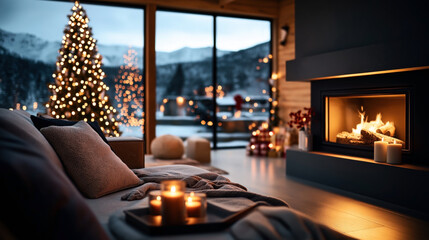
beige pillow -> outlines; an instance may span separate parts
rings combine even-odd
[[[114,154],[110,148],[88,124],[84,121],[80,121],[72,126],[51,126],[43,128],[40,131],[54,148],[64,165],[66,171],[72,179],[77,187],[86,197],[93,198],[97,198],[110,193],[134,186],[140,183],[140,179]]]

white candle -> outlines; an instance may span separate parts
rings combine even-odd
[[[377,162],[386,162],[387,154],[387,147],[388,143],[383,141],[383,138],[382,141],[375,141],[374,144],[374,160]]]
[[[397,144],[395,140],[393,144],[388,144],[387,147],[387,163],[392,164],[400,164],[402,161],[402,144]]]

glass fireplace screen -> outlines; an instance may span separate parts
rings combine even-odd
[[[325,97],[325,141],[343,144],[358,145],[373,145],[374,141],[382,141],[402,143],[403,148],[407,148],[407,107],[406,94],[379,94],[375,95],[332,96]]]

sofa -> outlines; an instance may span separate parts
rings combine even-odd
[[[2,194],[0,208],[0,239],[143,239],[152,238],[203,239],[269,239],[273,238],[284,239],[284,236],[291,236],[295,239],[305,238],[310,239],[349,239],[349,237],[335,231],[303,215],[288,208],[282,200],[247,192],[244,186],[231,182],[226,178],[193,166],[177,165],[130,169],[129,166],[141,166],[145,163],[128,153],[121,157],[116,145],[116,151],[108,144],[115,139],[106,140],[87,124],[81,121],[70,126],[60,126],[54,125],[38,129],[35,125],[34,118],[24,111],[0,109],[0,185]],[[264,203],[250,214],[239,220],[230,227],[221,231],[181,235],[152,236],[129,224],[125,219],[124,210],[148,207],[146,192],[158,187],[161,179],[180,177],[190,178],[198,175],[190,180],[204,180],[209,189],[201,187],[200,181],[196,184],[207,193],[209,202],[233,211],[251,203]],[[220,183],[225,184],[215,190]],[[77,136],[73,131],[80,131]]]

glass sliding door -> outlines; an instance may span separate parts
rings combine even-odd
[[[216,115],[218,120],[217,139],[217,146],[221,148],[224,147],[245,147],[248,143],[252,129],[259,126],[263,122],[267,122],[269,118],[270,106],[270,93],[271,89],[268,81],[271,75],[271,21],[241,18],[227,17],[218,16],[216,19],[217,75],[217,84],[216,89],[218,96],[216,101],[218,106]]]
[[[114,122],[121,136],[134,136],[142,138],[144,121],[143,96],[144,81],[143,76],[143,30],[144,10],[138,8],[118,7],[88,4],[80,4],[77,8],[73,2],[14,0],[14,1],[0,1],[0,107],[5,108],[25,110],[32,114],[43,114],[52,115],[54,105],[49,106],[48,102],[56,98],[51,90],[53,85],[62,84],[61,78],[66,77],[64,72],[75,72],[66,76],[71,83],[69,93],[65,92],[65,98],[71,96],[70,100],[58,106],[62,108],[71,109],[79,100],[72,87],[77,86],[82,82],[91,84],[84,72],[94,69],[99,77],[92,85],[98,85],[90,95],[101,102],[109,102],[109,107],[103,111],[86,113],[82,120],[88,116],[90,121],[92,116],[98,116],[95,120],[102,122],[109,111],[109,118],[114,118]],[[88,63],[83,55],[88,56],[89,50],[97,53],[96,62]],[[76,111],[70,110],[70,114],[56,115],[60,118],[72,118],[78,121]],[[78,10],[80,6],[86,11],[87,21],[81,17],[84,13]],[[63,67],[70,64],[70,69]],[[88,57],[89,61],[94,61]]]
[[[156,118],[157,122],[156,129],[156,135],[172,134],[181,137],[184,141],[187,137],[196,135],[211,140],[213,135],[212,127],[213,123],[213,108],[212,87],[213,31],[213,17],[208,15],[163,11],[157,11],[156,18],[156,97],[157,107]]]
[[[164,11],[157,11],[156,36],[156,55],[157,77],[156,93],[157,109],[156,117],[157,121],[156,132],[157,136],[168,134],[175,134],[184,140],[190,136],[196,135],[210,140],[213,148],[240,147],[245,147],[248,142],[251,130],[263,122],[267,122],[270,114],[271,92],[269,81],[271,74],[271,22],[266,20],[230,17],[201,14]]]

